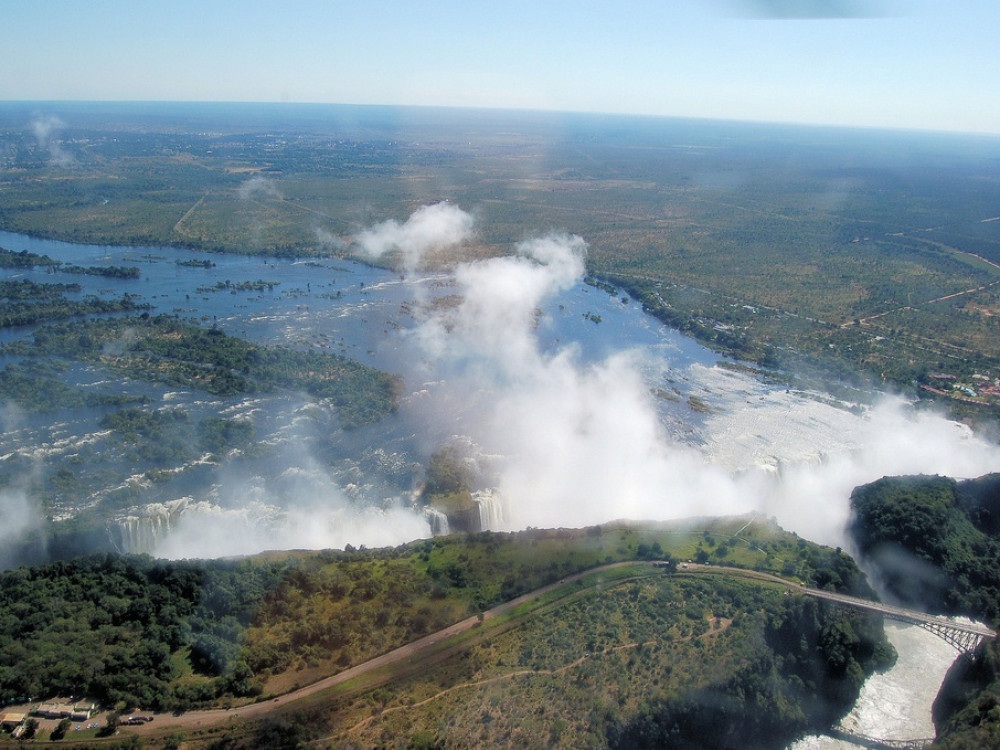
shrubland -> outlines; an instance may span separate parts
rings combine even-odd
[[[993,221],[999,192],[996,145],[982,139],[659,119],[516,113],[314,110],[205,107],[187,112],[192,130],[179,132],[169,111],[68,106],[63,141],[72,163],[52,165],[13,106],[0,112],[0,128],[11,145],[0,185],[0,228],[76,242],[188,246],[199,250],[303,256],[351,253],[353,235],[375,222],[407,215],[420,205],[448,199],[477,214],[477,238],[438,263],[507,253],[530,231],[566,230],[589,242],[588,272],[639,299],[650,313],[727,354],[801,376],[913,389],[927,399],[942,399],[969,419],[991,417],[997,397],[983,387],[1000,376],[996,328],[1000,274],[1000,223]]]
[[[784,737],[827,722],[848,707],[866,673],[892,660],[877,618],[790,595],[772,583],[686,572],[676,561],[694,556],[771,572],[789,571],[810,584],[863,594],[871,591],[849,556],[799,540],[763,519],[742,517],[667,524],[614,524],[579,530],[534,530],[439,537],[389,549],[270,554],[239,561],[170,562],[107,554],[2,574],[0,695],[7,701],[58,694],[89,694],[109,705],[173,709],[252,700],[283,692],[337,672],[518,595],[604,563],[640,559],[665,561],[666,567],[627,568],[572,585],[534,610],[517,610],[481,640],[474,636],[433,668],[333,700],[328,711],[340,728],[363,724],[347,734],[362,745],[371,742],[371,706],[394,707],[376,734],[405,737],[422,730],[460,744],[497,740],[512,732],[529,742],[576,744],[584,739],[611,746],[653,743],[706,722],[716,725],[717,747],[732,746],[737,730]],[[397,718],[412,728],[397,735]]]

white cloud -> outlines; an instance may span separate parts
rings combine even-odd
[[[388,220],[358,234],[355,240],[365,254],[372,258],[378,258],[391,251],[399,251],[402,255],[404,268],[411,272],[417,268],[426,253],[458,244],[472,238],[474,217],[451,203],[442,202],[418,208],[402,225],[394,220]]]
[[[65,123],[56,116],[37,116],[31,123],[31,128],[40,150],[48,151],[50,164],[61,166],[67,166],[73,163],[73,156],[63,149],[56,136],[65,127]]]
[[[259,175],[255,175],[241,184],[237,190],[239,198],[244,201],[253,199],[264,198],[268,198],[280,200],[283,196],[274,180]]]
[[[643,375],[648,352],[622,351],[594,364],[584,364],[573,344],[543,353],[536,334],[540,306],[582,280],[586,244],[578,236],[555,235],[519,244],[517,255],[462,265],[454,272],[461,303],[449,309],[434,309],[412,338],[435,377],[415,407],[430,419],[453,410],[461,415],[454,424],[487,455],[497,456],[490,481],[500,488],[507,526],[579,526],[622,518],[655,520],[756,511],[775,516],[786,527],[822,543],[843,544],[851,489],[887,474],[940,473],[958,477],[976,476],[1000,468],[1000,449],[953,422],[933,413],[915,413],[902,399],[887,397],[862,415],[771,389],[741,375],[739,385],[713,384],[742,394],[750,387],[771,394],[761,407],[741,406],[751,401],[743,395],[720,399],[719,410],[702,428],[706,445],[698,446],[666,431]]]

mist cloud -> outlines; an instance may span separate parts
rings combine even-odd
[[[58,166],[68,166],[74,162],[72,155],[65,151],[56,137],[61,130],[65,128],[65,123],[58,117],[49,115],[36,117],[31,124],[31,129],[34,135],[39,149],[48,152],[50,164]]]
[[[253,199],[268,198],[281,200],[283,196],[274,181],[265,177],[257,175],[247,180],[240,185],[237,191],[239,198],[244,201]]]
[[[30,533],[43,527],[44,519],[39,502],[33,498],[29,488],[36,484],[38,479],[37,473],[38,467],[36,461],[28,461],[28,468],[19,475],[10,486],[0,489],[0,570],[8,568],[17,562],[14,550],[17,543],[22,542]],[[23,424],[23,412],[14,403],[0,404],[0,426],[4,433],[10,433],[20,428]],[[14,456],[3,457],[7,461]]]
[[[47,149],[52,135],[65,127],[65,123],[57,117],[50,115],[49,116],[39,117],[32,121],[31,126],[39,147],[43,149]]]
[[[519,243],[510,256],[458,265],[447,280],[434,276],[434,287],[444,284],[447,303],[423,299],[423,284],[415,284],[414,327],[396,332],[393,347],[410,392],[400,407],[396,429],[414,435],[425,458],[446,442],[460,447],[475,468],[480,489],[495,489],[503,505],[502,530],[559,526],[577,527],[619,519],[662,520],[753,512],[775,517],[782,526],[818,542],[844,546],[852,488],[886,475],[920,473],[970,477],[1000,469],[1000,449],[962,426],[930,412],[917,412],[901,398],[888,396],[861,414],[768,385],[746,375],[695,363],[675,372],[662,351],[623,346],[608,357],[587,359],[575,343],[561,344],[546,333],[552,322],[544,311],[579,284],[585,272],[586,241],[572,234],[555,233]],[[221,471],[215,496],[189,504],[155,552],[172,558],[248,554],[266,549],[393,545],[431,535],[428,519],[410,498],[383,498],[370,486],[350,486],[373,481],[358,471],[346,480],[312,457],[309,443],[327,422],[312,425],[300,414],[283,437],[275,471],[265,476],[243,476],[233,467]],[[374,254],[400,250],[409,273],[414,274],[424,253],[467,240],[475,228],[472,215],[449,203],[420,208],[405,223],[385,222],[359,235],[356,242]],[[680,430],[661,416],[663,403],[653,395],[665,372],[709,403],[710,413],[686,419]]]
[[[390,498],[377,505],[369,497],[355,501],[330,473],[312,456],[309,447],[298,439],[292,439],[283,452],[284,470],[276,476],[243,475],[234,467],[223,468],[216,496],[210,499],[189,503],[174,518],[171,529],[155,547],[154,554],[174,559],[247,555],[266,550],[344,548],[348,545],[376,547],[393,546],[431,535],[427,518],[397,498]]]
[[[42,526],[41,512],[36,501],[32,500],[28,493],[20,489],[7,489],[0,492],[0,570],[5,569],[17,562],[13,552],[19,542],[23,542],[25,537]]]
[[[578,283],[583,277],[586,243],[577,236],[557,234],[519,244],[516,255],[460,266],[454,275],[463,301],[453,309],[433,315],[416,334],[427,356],[434,356],[448,377],[444,388],[479,392],[479,400],[466,399],[467,407],[480,413],[462,421],[484,452],[499,456],[495,481],[504,503],[504,518],[510,527],[566,525],[579,526],[621,518],[672,518],[699,512],[708,496],[716,513],[736,512],[746,507],[725,471],[707,465],[694,449],[671,441],[664,432],[638,364],[641,352],[623,352],[591,366],[582,364],[575,346],[569,345],[547,354],[540,349],[536,333],[541,303]]]
[[[529,526],[580,526],[623,518],[659,520],[755,511],[776,517],[783,526],[819,542],[843,545],[852,488],[889,474],[936,473],[959,477],[977,476],[1000,468],[1000,449],[940,415],[915,411],[902,399],[887,396],[862,415],[771,389],[774,401],[752,415],[749,429],[760,445],[729,462],[716,460],[709,449],[670,433],[659,416],[645,372],[651,370],[650,352],[626,349],[600,361],[586,364],[573,344],[542,351],[537,330],[547,324],[539,307],[577,284],[583,277],[586,244],[580,237],[556,234],[520,244],[513,256],[460,265],[453,275],[460,303],[431,311],[410,338],[417,352],[407,357],[438,378],[421,392],[418,409],[430,419],[460,407],[463,413],[454,426],[484,454],[495,457],[483,482],[499,488],[507,529]],[[725,432],[749,399],[739,395],[720,400],[718,413],[702,427],[704,441],[735,442],[738,437]],[[737,390],[768,387],[740,375]],[[781,459],[760,461],[760,451]]]
[[[316,494],[317,504],[311,507],[296,507],[288,510],[269,504],[254,501],[242,506],[229,508],[204,500],[186,507],[171,530],[152,551],[156,556],[174,559],[185,559],[250,555],[269,550],[312,549],[343,549],[349,545],[375,547],[393,546],[430,536],[430,525],[424,516],[399,505],[382,508],[350,505],[336,490],[332,484]]]
[[[410,272],[414,271],[428,252],[445,248],[463,242],[471,238],[474,220],[472,216],[451,203],[444,202],[425,206],[418,209],[402,224],[394,220],[388,220],[358,234],[355,240],[365,256],[376,259],[392,251],[401,252],[404,269]]]
[[[586,244],[579,236],[551,235],[519,244],[513,256],[459,265],[454,274],[454,280],[461,295],[461,303],[456,307],[440,311],[430,316],[418,330],[420,342],[427,356],[463,359],[475,374],[486,382],[502,374],[519,381],[526,372],[535,372],[540,365],[540,353],[533,333],[538,307],[543,301],[574,286],[583,276]]]

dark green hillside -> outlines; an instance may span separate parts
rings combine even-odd
[[[111,706],[165,709],[246,702],[308,684],[521,594],[611,561],[662,559],[668,564],[629,566],[593,574],[472,630],[415,675],[405,669],[383,687],[384,677],[313,703],[305,734],[346,735],[368,747],[403,719],[407,736],[427,731],[459,746],[502,743],[503,732],[520,733],[529,744],[577,747],[585,737],[603,747],[655,746],[678,733],[703,747],[734,747],[738,736],[772,747],[803,730],[828,724],[848,707],[865,675],[892,659],[877,618],[788,594],[780,583],[738,578],[722,569],[687,571],[676,563],[678,557],[699,556],[767,571],[794,570],[808,583],[864,593],[868,587],[848,556],[801,541],[761,519],[738,518],[655,525],[616,525],[577,530],[537,530],[444,537],[391,549],[287,554],[236,561],[166,563],[143,557],[102,556],[7,572],[0,577],[0,699],[7,702],[64,694],[88,694]],[[376,704],[399,714],[384,726],[367,726]],[[245,726],[238,741],[255,742],[270,724]],[[690,729],[710,725],[716,728],[699,741]],[[480,698],[470,702],[463,685],[471,680]],[[450,698],[414,704],[434,695],[454,692]]]
[[[995,628],[1000,614],[1000,475],[994,474],[971,480],[957,481],[949,478],[922,476],[886,478],[856,489],[851,498],[855,515],[850,528],[865,560],[895,595],[926,611],[960,614],[991,623]],[[1000,715],[995,708],[1000,704],[1000,648],[994,639],[983,645],[974,659],[961,657],[951,670],[935,704],[934,715],[939,737],[936,746],[951,748],[979,748],[1000,746]]]
[[[912,604],[951,614],[960,614],[995,621],[1000,617],[1000,539],[996,531],[1000,510],[1000,485],[997,474],[975,480],[958,481],[943,477],[889,477],[856,489],[852,495],[853,517],[851,531],[863,557],[876,567],[892,594]]]
[[[329,747],[373,747],[384,741],[402,746],[422,738],[438,747],[693,748],[709,749],[782,748],[806,731],[829,727],[847,711],[867,673],[887,663],[879,621],[783,594],[780,589],[736,579],[688,577],[679,575],[637,578],[583,591],[513,629],[481,639],[466,653],[451,658],[436,669],[336,705],[323,736]]]

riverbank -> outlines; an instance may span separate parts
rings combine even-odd
[[[947,672],[958,656],[954,648],[938,637],[920,627],[887,621],[885,625],[886,635],[898,653],[897,662],[889,672],[872,676],[867,680],[853,709],[840,725],[847,733],[885,740],[931,739],[936,735],[931,715],[931,708]],[[811,736],[792,744],[788,750],[850,750],[866,745],[826,736]]]

